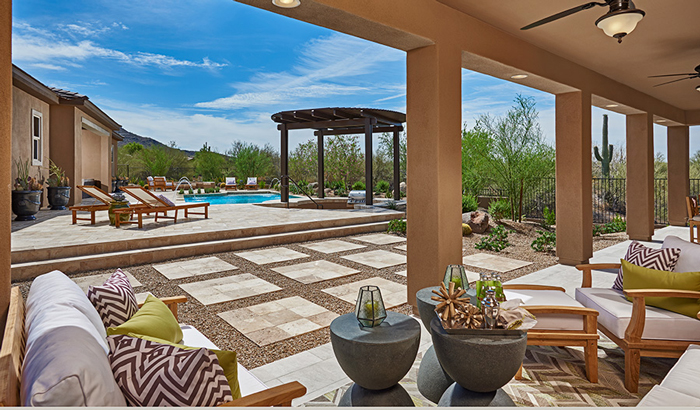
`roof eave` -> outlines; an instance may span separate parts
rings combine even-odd
[[[21,69],[13,64],[12,68],[13,86],[49,104],[59,104],[59,97],[49,88]]]

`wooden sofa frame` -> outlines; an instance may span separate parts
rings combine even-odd
[[[646,308],[645,297],[675,297],[700,299],[700,292],[662,289],[640,289],[624,291],[626,295],[632,298],[633,309],[629,325],[626,329],[624,338],[619,338],[611,331],[599,324],[599,329],[623,350],[625,355],[625,388],[632,393],[637,393],[638,389],[641,357],[679,358],[692,343],[697,345],[698,341],[685,341],[646,339],[642,338],[645,324]],[[582,288],[592,288],[592,270],[619,269],[622,265],[614,262],[604,264],[585,264],[576,266],[583,274]]]
[[[691,197],[686,197],[686,202],[688,218],[688,223],[690,230],[690,242],[700,243],[700,221],[692,220],[698,213],[698,206],[693,206],[692,202]],[[698,197],[700,200],[700,195]]]
[[[26,335],[24,323],[25,319],[25,305],[19,287],[12,287],[6,327],[0,348],[0,406],[20,406],[21,373],[25,350]],[[221,406],[255,406],[259,407],[266,406],[291,406],[292,399],[303,396],[307,390],[301,383],[294,381],[237,399],[227,403]],[[178,304],[187,302],[186,296],[161,298],[177,318]]]
[[[592,383],[598,383],[598,366],[597,343],[599,336],[597,330],[597,317],[599,312],[593,309],[583,307],[563,306],[531,306],[521,306],[536,316],[540,314],[562,314],[583,316],[583,330],[563,330],[529,329],[527,333],[527,345],[536,346],[555,346],[560,347],[579,346],[584,348],[584,354],[586,377]],[[565,292],[565,288],[552,286],[521,284],[503,284],[503,290],[544,290]],[[518,380],[522,378],[522,365],[515,377]]]

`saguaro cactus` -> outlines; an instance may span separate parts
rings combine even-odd
[[[599,151],[598,145],[594,147],[594,153],[597,160],[601,163],[602,169],[602,173],[605,178],[610,178],[610,164],[612,160],[613,156],[613,145],[608,143],[608,117],[605,113],[603,117],[602,150],[602,155]]]

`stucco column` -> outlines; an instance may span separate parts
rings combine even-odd
[[[416,307],[416,292],[424,287],[437,285],[443,277],[447,265],[461,263],[462,253],[461,216],[461,54],[460,48],[444,45],[435,45],[408,51],[407,56],[407,179],[411,185],[408,189],[408,218],[408,302]]]
[[[689,168],[690,147],[689,130],[689,126],[675,126],[667,128],[668,171],[668,210],[669,224],[677,226],[686,226],[686,219],[687,215],[686,204],[686,198],[690,193]]]
[[[653,133],[653,119],[651,114],[645,113],[641,114],[627,115],[626,122],[627,168],[626,192],[627,226],[627,234],[631,240],[650,241],[654,231],[654,156]]]
[[[0,341],[4,330],[9,302],[11,282],[11,220],[12,214],[10,197],[11,199],[12,139],[12,73],[11,50],[12,0],[0,0],[0,189],[5,193],[0,195],[3,199],[0,204],[0,327],[3,331],[0,335]]]
[[[571,265],[587,263],[592,254],[592,167],[591,116],[591,93],[578,91],[556,95],[555,109],[556,113],[555,127],[556,139],[556,210],[557,256],[561,264]]]

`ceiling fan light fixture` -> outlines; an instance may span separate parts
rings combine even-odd
[[[606,35],[618,39],[618,43],[622,43],[622,38],[632,32],[645,15],[645,11],[634,8],[633,2],[629,2],[629,8],[613,10],[611,6],[611,11],[607,13],[596,21],[596,26],[604,31]]]
[[[608,108],[615,108],[619,106],[618,104],[609,104],[604,107]]]
[[[301,0],[272,0],[272,3],[277,6],[283,8],[293,8],[297,7],[301,4]]]

